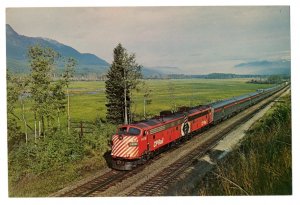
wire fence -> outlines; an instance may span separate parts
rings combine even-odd
[[[93,133],[95,124],[91,122],[85,121],[71,121],[71,126],[70,124],[71,129],[78,133],[81,138],[82,136],[83,138],[84,134]]]

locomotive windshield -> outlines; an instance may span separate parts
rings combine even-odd
[[[131,135],[140,135],[141,131],[140,129],[136,128],[130,127],[128,133]]]
[[[118,134],[125,134],[127,130],[127,127],[121,127],[120,129],[119,127]]]
[[[122,134],[135,135],[140,135],[141,131],[140,129],[132,127],[129,127],[129,130],[128,127],[121,127],[120,129],[119,127],[118,134]]]

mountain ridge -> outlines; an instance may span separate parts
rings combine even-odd
[[[7,67],[10,71],[21,74],[30,72],[30,68],[28,64],[27,51],[28,47],[34,45],[38,44],[42,46],[49,47],[53,49],[59,53],[64,57],[72,57],[78,60],[78,65],[75,71],[75,75],[80,76],[97,74],[95,75],[103,75],[108,71],[110,64],[104,60],[93,54],[89,53],[81,53],[72,47],[59,42],[53,39],[42,37],[29,37],[18,33],[8,24],[6,24],[6,45],[7,63]],[[145,76],[162,76],[166,74],[161,67],[156,69],[154,68],[142,67],[142,74]],[[63,67],[63,63],[59,61],[60,66],[58,66],[58,73],[62,71]]]
[[[105,72],[108,68],[110,64],[105,61],[105,60],[100,58],[93,54],[89,53],[81,53],[75,49],[70,46],[64,44],[52,39],[40,37],[30,37],[18,34],[9,24],[6,24],[6,45],[7,63],[7,67],[12,70],[19,70],[19,72],[29,72],[29,67],[24,66],[28,63],[27,52],[28,46],[39,45],[51,48],[57,52],[63,57],[71,57],[75,58],[78,62],[78,73],[82,73],[86,71],[96,72],[97,73],[101,73]],[[99,66],[99,69],[95,68],[95,66]],[[19,67],[18,69],[18,65],[22,65]]]

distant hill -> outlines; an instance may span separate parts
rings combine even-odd
[[[205,75],[204,78],[207,79],[225,79],[240,78],[250,78],[257,77],[257,75],[243,75],[228,73],[210,73],[212,74]]]
[[[245,70],[249,73],[257,74],[262,75],[290,75],[291,73],[291,61],[286,59],[287,60],[265,60],[253,61],[242,63],[235,65],[235,67],[237,70],[238,71],[245,71]]]
[[[6,24],[6,41],[7,63],[7,68],[13,72],[20,73],[25,73],[29,72],[27,53],[28,47],[34,45],[38,44],[45,47],[49,47],[58,52],[63,57],[71,57],[75,58],[78,62],[78,67],[76,71],[77,74],[96,73],[98,74],[106,72],[109,66],[107,62],[93,54],[87,53],[81,53],[69,46],[63,44],[51,39],[42,38],[38,37],[29,37],[18,34],[10,25]]]
[[[211,73],[209,74],[197,75],[193,75],[175,74],[168,75],[165,77],[173,79],[186,79],[193,78],[210,79],[225,79],[242,78],[265,78],[269,75],[265,75],[247,74],[242,74],[224,73]]]

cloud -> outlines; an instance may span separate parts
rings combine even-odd
[[[138,62],[149,67],[159,65],[182,68],[186,72],[198,72],[196,75],[209,68],[213,72],[222,69],[232,70],[236,64],[262,58],[269,59],[285,51],[290,52],[290,12],[288,6],[230,7],[220,7],[106,7],[84,8],[13,8],[7,9],[6,20],[18,33],[29,36],[40,36],[50,38],[71,46],[83,53],[94,53],[108,62],[112,62],[112,50],[120,41],[128,51],[136,53]],[[276,56],[277,59],[282,57]]]

